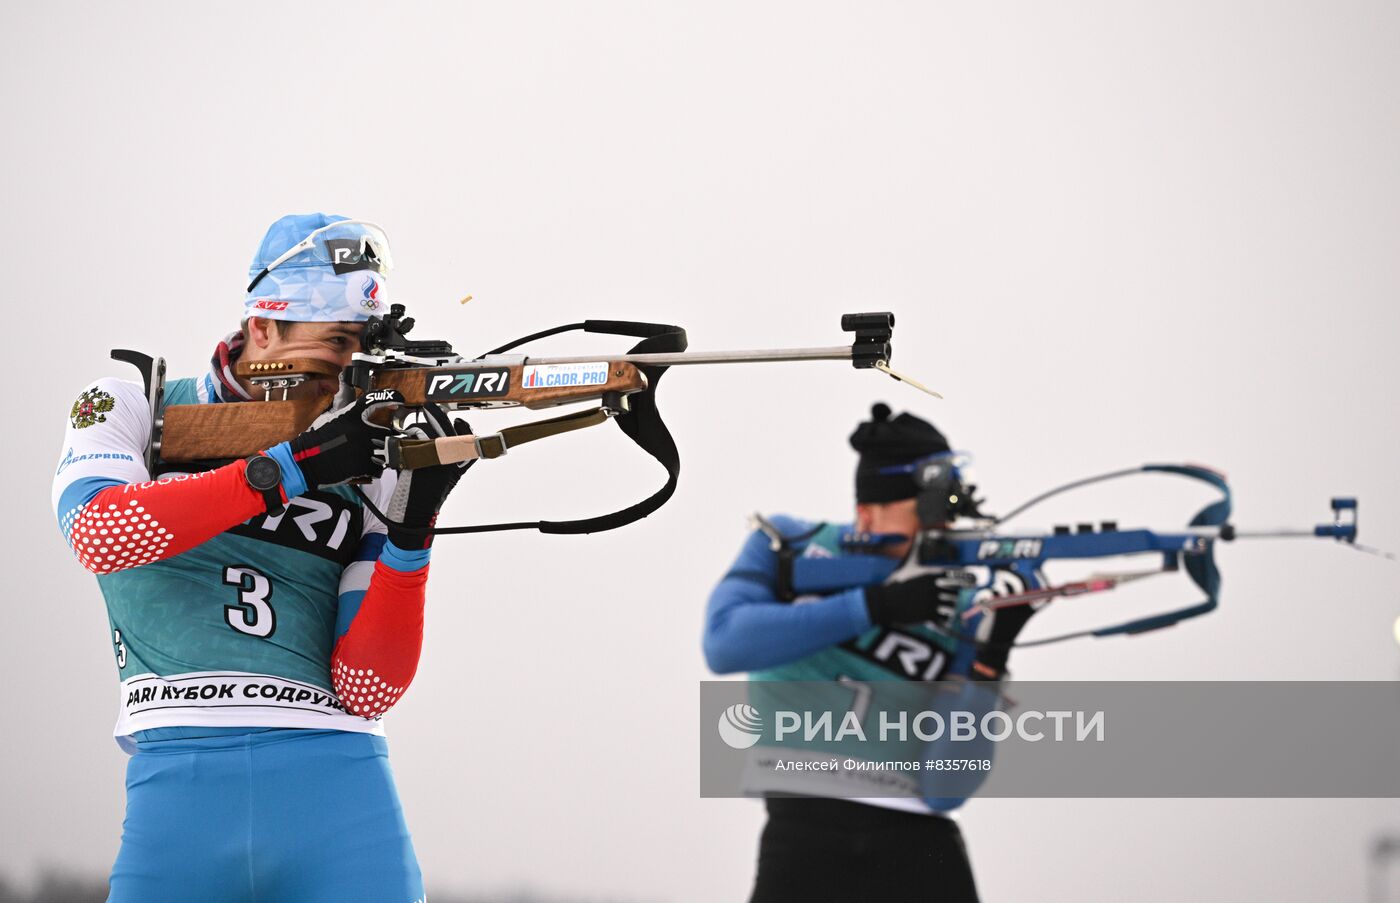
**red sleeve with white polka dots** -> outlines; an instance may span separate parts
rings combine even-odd
[[[90,572],[103,575],[169,558],[200,544],[266,510],[265,499],[248,485],[242,474],[247,463],[238,461],[215,470],[158,480],[106,487],[70,519],[64,518],[69,544],[80,563]]]
[[[347,711],[368,718],[379,718],[398,701],[414,677],[422,648],[424,603],[428,566],[409,572],[401,572],[376,561],[372,578],[353,622],[335,646],[332,661],[333,684],[338,698]]]

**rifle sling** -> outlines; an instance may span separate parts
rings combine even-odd
[[[405,439],[390,443],[390,466],[403,469],[413,469],[446,464],[454,464],[481,458],[492,459],[504,455],[508,450],[532,441],[577,430],[604,422],[608,418],[602,407],[544,420],[508,427],[495,434],[454,436],[435,439]]]
[[[680,468],[679,453],[673,438],[661,417],[655,401],[655,391],[668,366],[637,365],[647,377],[648,389],[629,396],[630,410],[614,418],[624,433],[666,469],[666,483],[650,496],[629,507],[597,517],[562,521],[537,521],[450,527],[398,527],[406,532],[419,535],[476,533],[523,529],[533,529],[552,534],[572,534],[602,532],[630,524],[656,511],[671,497],[677,486]],[[595,333],[642,338],[628,353],[677,353],[686,350],[687,340],[684,329],[671,325],[628,321],[589,320],[546,332],[548,334],[576,329]],[[357,486],[357,492],[368,509],[387,524],[389,520]],[[503,352],[527,341],[528,337],[496,350]]]

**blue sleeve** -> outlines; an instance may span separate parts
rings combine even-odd
[[[266,450],[266,454],[277,462],[282,475],[282,489],[288,499],[303,495],[308,488],[304,475],[294,458],[290,446],[290,442],[282,442]]]
[[[346,567],[340,581],[335,635],[336,641],[347,632],[362,602],[372,578],[374,566],[387,544],[385,533],[371,532],[363,536],[357,550],[355,560]]]
[[[854,588],[815,600],[794,603],[783,602],[775,597],[777,558],[764,534],[755,531],[746,542],[733,566],[712,592],[708,604],[702,645],[709,668],[718,674],[758,670],[793,661],[852,638],[871,628],[862,588]]]
[[[976,793],[989,776],[989,771],[940,772],[932,769],[922,772],[920,777],[921,797],[931,808],[944,813],[957,809]],[[954,711],[971,712],[979,724],[988,712],[1002,707],[999,682],[970,680],[960,681],[943,681],[937,683],[942,695],[937,705],[930,706],[946,718]],[[988,739],[979,731],[973,741],[953,741],[947,734],[925,745],[923,753],[926,758],[993,759],[997,743]]]
[[[335,637],[337,640],[347,632],[363,601],[373,576],[374,565],[377,561],[396,571],[408,573],[421,569],[429,563],[430,550],[402,550],[389,541],[384,533],[371,532],[364,535],[358,548],[355,559],[344,571],[340,580]]]
[[[410,573],[421,569],[429,564],[431,552],[431,548],[412,550],[405,550],[398,547],[391,541],[385,541],[378,560],[388,568],[404,573]]]

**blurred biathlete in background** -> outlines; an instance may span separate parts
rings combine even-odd
[[[934,426],[906,412],[892,419],[889,407],[879,403],[849,439],[860,456],[855,478],[856,514],[855,524],[823,524],[779,516],[762,521],[709,599],[704,636],[705,659],[715,673],[750,672],[752,681],[997,681],[1004,675],[1009,647],[1033,612],[1029,605],[1002,609],[962,628],[959,617],[975,600],[969,586],[987,583],[964,571],[931,569],[905,561],[920,530],[953,526],[960,516],[977,516],[972,487],[962,485],[951,446]],[[974,878],[958,826],[945,814],[963,801],[931,795],[850,799],[850,783],[824,772],[805,772],[796,786],[775,774],[749,772],[744,792],[765,795],[768,818],[759,846],[757,872],[751,903],[879,901],[883,903],[978,900]],[[822,574],[849,588],[821,595],[803,586],[801,564],[811,558],[831,559]],[[872,578],[871,555],[888,559]],[[929,466],[947,479],[928,481]],[[751,683],[751,698],[763,688]]]
[[[457,466],[385,473],[378,452],[390,430],[371,422],[370,415],[396,406],[396,393],[371,393],[318,419],[308,431],[250,458],[188,473],[149,473],[145,464],[153,416],[141,385],[102,378],[83,391],[71,411],[51,497],[62,533],[81,565],[96,575],[105,600],[122,691],[116,737],[128,752],[127,813],[109,888],[111,903],[318,903],[410,903],[424,899],[422,880],[390,770],[380,717],[401,697],[417,670],[431,539],[383,523],[366,511],[346,481],[373,478],[364,490],[390,518],[410,527],[428,526],[463,471]],[[254,387],[234,377],[233,362],[312,357],[344,367],[359,347],[365,321],[383,307],[390,248],[381,230],[365,222],[314,214],[284,217],[270,228],[251,267],[242,328],[217,345],[208,374],[169,382],[164,403],[221,405],[249,402]],[[443,412],[432,409],[417,435],[447,435],[455,428]],[[331,397],[336,382],[311,380],[291,391]]]

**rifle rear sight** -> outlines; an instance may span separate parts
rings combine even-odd
[[[381,357],[389,350],[413,356],[441,356],[454,354],[450,343],[444,340],[410,340],[405,337],[414,327],[415,319],[405,316],[406,308],[402,303],[391,304],[389,313],[383,317],[371,316],[367,322],[361,343],[362,352]]]

